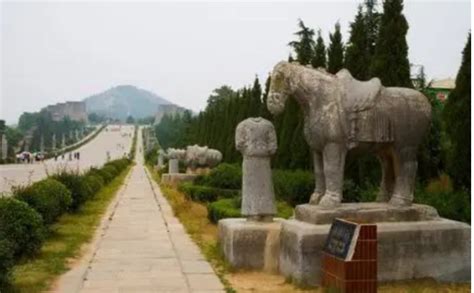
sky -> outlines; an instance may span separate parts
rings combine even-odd
[[[354,19],[359,1],[327,1],[305,2],[111,2],[0,2],[0,22],[1,26],[0,45],[0,118],[15,124],[21,113],[37,111],[47,105],[68,100],[76,101],[118,85],[130,84],[153,92],[176,104],[198,111],[203,109],[212,90],[226,83],[236,89],[252,83],[257,74],[262,83],[275,64],[286,59],[291,51],[287,43],[293,40],[299,17],[309,27],[321,30],[326,41],[336,22],[340,21],[344,42],[348,39],[350,22]],[[410,63],[424,65],[427,77],[438,79],[455,76],[460,65],[462,52],[470,27],[470,1],[414,1],[406,0],[404,12],[410,27],[407,36]]]

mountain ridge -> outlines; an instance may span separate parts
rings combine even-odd
[[[137,119],[153,116],[158,112],[159,105],[175,105],[166,99],[150,91],[131,85],[117,85],[97,94],[89,96],[83,99],[86,105],[86,110],[88,114],[94,113],[116,119],[125,120],[128,116],[132,116]]]

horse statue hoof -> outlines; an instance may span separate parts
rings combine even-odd
[[[319,206],[324,209],[333,209],[337,207],[340,203],[340,199],[338,197],[329,195],[324,195],[320,201],[318,206]]]
[[[407,207],[411,205],[412,203],[411,201],[402,197],[393,195],[391,199],[390,198],[389,204],[393,206],[402,208],[403,207]]]
[[[320,201],[323,196],[324,195],[320,193],[316,193],[316,192],[312,194],[309,201],[309,204],[314,205],[318,205]]]

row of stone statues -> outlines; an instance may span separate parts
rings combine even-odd
[[[206,146],[193,145],[191,146],[187,146],[186,149],[169,148],[165,151],[161,149],[158,152],[158,168],[160,169],[164,167],[164,163],[165,159],[168,159],[168,173],[171,174],[179,173],[179,162],[183,162],[186,166],[188,170],[188,172],[193,173],[199,168],[210,168],[214,167],[221,162],[223,156],[221,152],[215,149],[210,148]]]

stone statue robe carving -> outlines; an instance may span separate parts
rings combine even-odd
[[[275,129],[271,122],[262,118],[249,118],[239,123],[236,129],[235,139],[236,143],[236,149],[243,154],[242,206],[241,213],[249,219],[263,220],[272,219],[272,216],[276,214],[271,168],[271,156],[277,151],[277,145]]]

